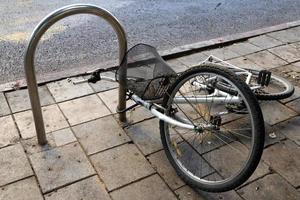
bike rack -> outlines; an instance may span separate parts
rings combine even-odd
[[[102,18],[108,22],[112,26],[114,30],[117,34],[119,45],[119,62],[121,63],[123,58],[126,53],[127,49],[127,41],[125,32],[122,26],[118,20],[108,11],[102,8],[93,5],[85,4],[74,4],[59,9],[50,14],[43,19],[37,26],[34,30],[30,38],[25,54],[24,64],[28,88],[31,103],[35,126],[38,142],[41,146],[47,144],[47,141],[41,107],[39,96],[34,64],[34,57],[36,48],[39,41],[43,35],[53,24],[62,19],[69,16],[77,14],[90,14],[98,16]],[[126,82],[127,68],[121,68],[119,72],[118,83],[119,81],[119,95],[118,110],[124,110],[126,107]],[[122,123],[126,121],[126,113],[124,112],[119,114],[119,119]]]

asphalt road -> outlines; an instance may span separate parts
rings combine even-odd
[[[155,46],[160,50],[169,49],[173,47],[188,44],[235,33],[243,32],[300,19],[300,0],[294,0],[178,0],[66,0],[62,1],[58,0],[0,0],[0,84],[24,78],[23,60],[24,52],[30,34],[39,21],[48,14],[58,8],[74,3],[89,3],[101,6],[114,14],[124,25],[128,38],[129,47],[139,43],[146,43]],[[103,20],[91,15],[78,15],[64,19],[53,26],[42,39],[36,53],[36,68],[40,80],[63,76],[105,65],[106,61],[118,59],[118,48],[117,39],[111,27]]]

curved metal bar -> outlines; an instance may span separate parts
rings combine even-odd
[[[119,43],[119,62],[121,62],[127,50],[127,41],[125,32],[122,26],[118,20],[111,13],[104,9],[93,5],[83,4],[74,4],[59,9],[50,14],[42,20],[34,30],[32,34],[25,53],[25,58],[24,63],[27,82],[29,93],[33,114],[38,141],[39,145],[43,145],[47,143],[44,124],[39,96],[34,64],[34,57],[36,48],[39,41],[42,36],[53,24],[62,19],[69,16],[77,14],[90,14],[98,16],[102,18],[108,22],[113,28],[117,34],[118,39]],[[126,76],[127,68],[122,68],[120,72],[119,79],[119,102],[118,109],[125,109],[126,105],[126,91],[125,87],[126,81]],[[120,120],[124,122],[126,119],[126,114],[124,113],[120,116]]]

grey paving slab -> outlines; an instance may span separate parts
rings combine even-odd
[[[81,123],[98,118],[111,114],[110,112],[96,95],[92,95],[88,96],[60,103],[59,106],[64,114],[71,125],[75,125]]]
[[[281,100],[280,101],[280,102],[285,103],[289,102],[290,101],[294,100],[298,98],[300,98],[300,87],[298,87],[294,85],[294,90],[295,88],[293,95],[291,97]]]
[[[149,175],[155,172],[152,167],[138,150],[133,144],[126,144],[91,156],[90,158],[98,173],[100,177],[104,182],[108,190],[110,191],[117,188]]]
[[[246,58],[247,57],[239,57],[237,58],[231,59],[227,61],[229,63],[234,65],[238,67],[249,69],[253,69],[258,70],[262,69],[262,67]]]
[[[268,101],[270,102],[265,102],[261,104],[261,108],[263,113],[264,119],[268,124],[273,125],[280,122],[288,119],[292,117],[297,115],[297,113],[287,107],[276,101]]]
[[[26,110],[31,109],[31,107],[28,90],[26,89],[22,89],[24,90],[18,90],[11,92],[9,92],[5,94],[7,98],[9,104],[13,113],[22,111]],[[52,97],[46,86],[43,86],[38,88],[39,92],[40,102],[42,106],[49,105],[54,103],[54,99]]]
[[[281,59],[267,51],[263,51],[248,55],[247,54],[246,58],[257,64],[262,67],[266,69],[269,69],[277,67],[288,64],[287,62]]]
[[[0,147],[3,147],[12,144],[16,143],[19,139],[19,135],[16,127],[15,124],[11,115],[7,115],[9,116],[0,117],[0,128],[1,126],[0,133]]]
[[[207,51],[203,52],[208,55],[213,55],[223,60],[226,60],[231,59],[237,57],[241,56],[240,55],[232,51],[231,51],[229,47],[223,47],[225,48],[220,48],[214,49]]]
[[[267,200],[281,200],[285,199],[292,200],[296,200],[300,198],[299,194],[295,188],[294,188],[290,185],[282,178],[279,175],[275,174],[270,174],[272,175],[268,175],[263,178],[256,181],[238,190],[238,192],[244,199],[251,200],[256,200],[260,199]]]
[[[8,104],[3,93],[0,92],[0,117],[6,115],[10,114],[11,112],[9,108]]]
[[[52,132],[53,138],[55,142],[56,146],[63,146],[63,145],[71,143],[77,141],[77,140],[74,135],[70,128],[65,128],[67,129],[63,129],[56,131]]]
[[[300,124],[300,116],[298,116],[296,117],[291,119],[277,125],[281,132],[286,135],[286,137],[293,141],[300,146],[300,128],[299,130]]]
[[[118,104],[118,89],[114,89],[112,90],[107,91],[99,93],[98,94],[98,95],[102,100],[111,112],[112,113],[116,113]],[[129,100],[126,105],[127,107],[134,104],[135,103],[131,100]]]
[[[257,52],[263,49],[261,49],[261,48],[254,45],[250,43],[246,42],[240,42],[242,43],[237,43],[233,44],[228,47],[230,50],[240,55],[245,55]]]
[[[188,69],[187,65],[186,65],[183,63],[178,59],[171,59],[173,60],[168,60],[167,62],[175,72],[180,73],[178,72],[182,72]]]
[[[95,83],[89,83],[89,84],[93,89],[96,92],[100,92],[109,90],[114,89],[118,87],[118,83],[117,82],[113,82],[104,80],[102,80]],[[111,72],[106,72],[108,73],[101,73],[101,76],[105,76],[113,78],[115,78],[115,74]],[[86,76],[84,76],[84,79],[86,79],[90,78],[90,75]]]
[[[131,137],[135,144],[140,148],[144,155],[147,155],[154,152],[159,150],[162,149],[162,145],[160,137],[159,124],[159,120],[155,119],[151,119],[151,120],[144,121],[140,123],[136,124],[124,129],[129,136],[130,137]]]
[[[46,151],[52,149],[56,147],[62,146],[77,141],[70,128],[65,128],[67,129],[63,129],[46,134],[48,144],[41,146],[42,145],[38,145],[37,137],[29,138],[31,139],[22,140],[21,142],[27,154],[34,154],[39,152]]]
[[[249,42],[263,49],[267,49],[270,48],[284,44],[282,41],[275,39],[266,35],[262,35],[260,36],[248,39],[248,43]]]
[[[151,113],[145,108],[141,106],[140,106],[138,107],[137,107],[128,111],[126,114],[127,114],[127,119],[130,124],[142,121],[148,119],[152,118],[155,116],[151,114],[153,113]]]
[[[154,168],[160,175],[162,177],[172,190],[174,190],[184,185],[186,185],[185,184],[177,174],[172,166],[169,162],[166,156],[164,151],[163,150],[148,156],[148,159]]]
[[[42,106],[42,111],[44,120],[45,128],[46,132],[50,132],[58,130],[64,128],[68,127],[68,124],[66,120],[57,105],[53,104],[55,105],[51,105],[43,107]],[[32,112],[31,110],[27,110],[29,111],[25,111],[18,113],[14,114],[15,119],[20,132],[23,139],[34,137],[36,134],[35,129]]]
[[[128,142],[130,140],[123,130],[112,116],[108,116],[96,120],[85,123],[72,127],[73,131],[81,144],[88,155],[122,144]]]
[[[287,106],[300,114],[300,98],[296,99],[286,104]]]
[[[40,191],[36,181],[35,178],[31,177],[11,184],[0,188],[0,199],[5,200],[43,200],[43,197]]]
[[[30,155],[30,159],[43,193],[51,191],[59,187],[73,182],[94,174],[95,172],[91,164],[90,164],[83,151],[80,147],[78,143],[74,143],[63,146],[55,148],[50,150],[37,153],[36,154]]]
[[[93,176],[93,177],[88,178],[70,185],[57,190],[51,193],[45,195],[45,200],[60,200],[64,199],[77,200],[108,200],[112,199],[109,196],[109,195],[105,189],[105,186],[100,181],[97,176]]]
[[[219,172],[221,176],[226,177],[228,177],[239,170],[243,165],[243,164],[246,160],[246,156],[247,156],[249,151],[245,146],[240,143],[235,141],[229,144],[231,145],[227,145],[206,154],[205,153],[204,157],[208,163],[209,162],[217,172]],[[261,160],[257,168],[250,178],[248,179],[246,183],[250,182],[259,178],[269,173],[270,173],[269,166],[267,165],[262,161]]]
[[[147,200],[159,199],[170,200],[177,199],[176,197],[166,185],[160,178],[158,175],[154,175],[136,182],[118,190],[112,191],[111,195],[114,200],[142,200],[140,199]]]
[[[175,191],[176,194],[180,200],[223,200],[221,199],[228,200],[242,200],[240,196],[234,191],[232,190],[227,192],[219,193],[213,193],[205,192],[200,190],[196,191],[192,189],[192,188],[188,186],[184,186]]]
[[[75,77],[77,78],[65,79],[64,79],[60,81],[52,82],[48,84],[47,85],[56,102],[59,102],[79,97],[86,95],[94,93],[93,92],[92,88],[90,87],[88,83],[84,83],[76,85],[73,84],[72,81],[84,80],[83,79],[82,77]]]
[[[34,174],[31,168],[28,160],[20,143],[15,145],[11,146],[0,149],[0,164],[1,162],[0,169],[0,186],[25,178]]]
[[[300,165],[300,159],[299,161],[300,155],[300,147],[296,145],[296,144],[289,140],[287,140],[280,143],[273,145],[268,148],[264,150],[263,156],[263,160],[267,163],[278,173],[283,177],[290,183],[295,187],[299,187],[300,185],[300,171],[299,173]]]
[[[185,56],[178,58],[179,61],[190,67],[191,66],[198,65],[199,63],[204,61],[204,60],[209,56],[201,52],[199,53],[195,53]]]
[[[299,35],[296,31],[292,30],[283,30],[281,31],[273,32],[266,35],[272,37],[283,42],[288,43],[296,42],[300,40]]]
[[[288,62],[294,62],[300,60],[300,52],[299,50],[295,48],[290,45],[285,45],[283,46],[275,47],[267,50],[269,51],[283,59]]]
[[[290,45],[297,49],[300,49],[300,42],[295,42],[297,43],[291,43]]]

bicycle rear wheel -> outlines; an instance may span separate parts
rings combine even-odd
[[[205,64],[192,68],[186,71],[177,78],[164,97],[162,106],[166,109],[165,114],[183,122],[191,124],[195,126],[194,130],[186,129],[160,121],[160,130],[162,142],[167,156],[170,162],[180,177],[190,185],[199,189],[212,192],[221,192],[230,190],[240,185],[247,180],[256,168],[260,160],[263,149],[264,139],[264,126],[263,117],[258,102],[248,86],[233,73],[215,64]],[[234,96],[228,96],[222,100],[216,96],[218,82],[229,84],[238,93]],[[242,101],[233,103],[231,102],[238,97]]]

